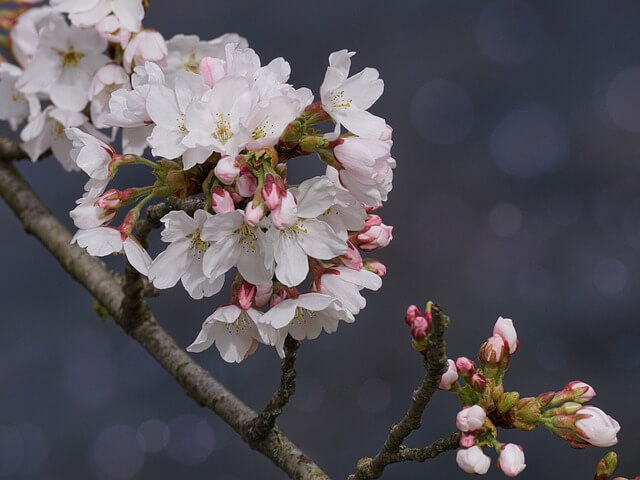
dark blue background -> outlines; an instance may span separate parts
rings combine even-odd
[[[507,387],[531,396],[579,378],[594,385],[599,394],[595,402],[623,424],[619,436],[620,474],[638,474],[640,334],[638,321],[640,266],[640,6],[634,0],[540,1],[421,1],[227,2],[154,0],[145,23],[169,37],[181,31],[211,38],[229,30],[244,34],[265,62],[282,55],[293,65],[292,83],[318,91],[330,52],[344,48],[355,50],[354,69],[376,65],[386,83],[385,94],[372,110],[394,126],[394,152],[398,162],[394,192],[382,213],[385,222],[395,226],[395,241],[380,256],[390,267],[381,292],[368,295],[369,304],[355,324],[302,345],[298,361],[299,391],[280,421],[281,428],[335,478],[345,478],[359,457],[376,453],[391,423],[405,411],[411,391],[423,373],[419,357],[410,348],[402,314],[407,305],[435,298],[454,318],[448,336],[450,356],[474,355],[499,314],[513,318],[522,342],[507,379]],[[198,406],[111,321],[100,323],[91,309],[91,299],[32,238],[26,236],[8,208],[0,206],[0,261],[4,272],[0,284],[0,477],[51,480],[73,478],[122,479],[207,478],[213,480],[281,479],[285,476],[267,460],[248,449],[224,423]],[[575,451],[545,431],[529,433],[503,431],[499,439],[523,444],[529,465],[520,479],[592,478],[596,462],[607,450]],[[213,350],[197,355],[197,359],[254,408],[263,405],[279,379],[276,352],[263,348],[240,366],[225,364]],[[195,337],[203,320],[225,296],[194,302],[178,287],[152,302],[161,323],[185,346]],[[71,225],[66,214],[82,191],[83,175],[66,173],[51,159],[34,166],[25,162],[19,167],[53,211]],[[458,404],[442,392],[432,402],[422,429],[407,440],[419,447],[453,430]],[[465,478],[450,453],[427,463],[390,466],[384,478],[428,477]],[[319,161],[304,159],[291,168],[298,178],[322,171]],[[143,452],[144,435],[158,453]],[[487,478],[504,478],[494,465]],[[109,262],[122,269],[121,258]]]

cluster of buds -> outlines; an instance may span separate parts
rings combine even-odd
[[[513,443],[501,443],[498,439],[498,428],[529,431],[541,426],[563,439],[573,448],[583,448],[588,446],[607,447],[617,443],[617,434],[620,428],[617,422],[598,408],[587,404],[595,397],[595,390],[586,383],[578,381],[569,382],[561,391],[543,393],[535,397],[521,398],[519,392],[505,391],[503,380],[512,355],[516,353],[519,344],[517,333],[511,319],[499,317],[493,329],[493,334],[479,347],[479,364],[466,357],[447,360],[447,368],[440,380],[439,389],[457,393],[464,408],[456,416],[456,425],[460,433],[460,448],[457,453],[457,464],[466,472],[474,474],[484,474],[490,469],[491,459],[482,449],[494,448],[498,455],[497,465],[506,476],[514,477],[526,468],[523,448]],[[415,306],[410,306],[405,316],[406,323],[410,326],[414,348],[424,354],[432,322],[428,303],[427,310],[424,314]]]

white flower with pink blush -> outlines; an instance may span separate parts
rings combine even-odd
[[[477,405],[463,408],[457,415],[456,420],[456,427],[462,432],[472,432],[480,429],[484,424],[486,417],[486,412],[481,406]]]
[[[108,62],[108,57],[102,53],[106,48],[106,42],[99,36],[95,30],[85,30],[57,22],[51,22],[40,30],[38,48],[32,60],[26,67],[24,72],[17,85],[19,90],[26,94],[34,94],[43,93],[48,94],[54,105],[62,109],[78,112],[82,111],[88,102],[88,93],[93,75],[100,67]]]
[[[496,322],[493,330],[493,334],[502,337],[506,345],[508,346],[509,354],[514,354],[517,350],[518,346],[518,342],[517,333],[513,325],[513,320],[506,318],[500,316]]]
[[[377,70],[372,68],[366,68],[357,74],[349,77],[349,72],[351,65],[351,57],[356,53],[343,50],[330,54],[329,65],[320,89],[322,104],[325,111],[337,122],[359,137],[378,139],[382,136],[386,128],[386,122],[381,118],[374,115],[367,111],[383,93],[384,85]]]
[[[268,238],[274,249],[275,268],[276,278],[285,285],[291,287],[298,285],[305,279],[309,271],[308,257],[323,260],[327,260],[344,254],[347,250],[347,243],[339,237],[328,224],[316,218],[325,212],[333,205],[335,196],[335,188],[327,177],[323,176],[306,180],[296,189],[290,189],[291,194],[297,199],[295,215],[291,215],[288,221],[278,227],[271,225],[267,233]],[[281,206],[286,202],[283,198]]]
[[[123,67],[130,73],[134,66],[144,65],[147,62],[153,62],[161,66],[165,65],[166,60],[168,53],[166,43],[163,37],[159,32],[152,30],[144,30],[135,34],[128,43],[124,51],[123,58]]]
[[[439,383],[438,388],[442,390],[450,390],[456,383],[458,379],[458,374],[455,362],[449,358],[447,361],[447,370],[443,374]]]
[[[609,447],[618,443],[617,434],[620,429],[619,423],[600,409],[592,406],[587,406],[580,409],[576,414],[576,420],[575,425],[578,430],[578,435],[591,445],[599,447]]]
[[[89,92],[91,119],[95,127],[100,129],[109,127],[105,120],[109,113],[109,103],[112,93],[122,88],[130,89],[130,79],[124,68],[112,62],[101,67],[94,76],[90,85]]]
[[[354,315],[358,314],[366,305],[366,299],[359,293],[363,289],[367,289],[377,291],[382,285],[382,281],[379,276],[365,269],[357,270],[352,269],[345,266],[340,266],[327,269],[325,273],[319,277],[314,286],[317,291],[331,296],[339,301],[341,306]]]
[[[74,25],[84,28],[93,27],[110,14],[113,14],[119,21],[123,28],[131,32],[136,32],[140,30],[142,20],[144,16],[144,9],[142,4],[142,0],[51,0],[51,4],[57,11],[68,13],[71,21]]]
[[[167,248],[154,259],[149,271],[149,279],[157,288],[166,289],[175,286],[179,280],[193,299],[200,299],[214,295],[222,289],[224,282],[224,274],[209,278],[203,273],[203,258],[210,246],[209,242],[202,240],[201,233],[205,223],[212,215],[203,210],[196,210],[192,217],[183,211],[173,211],[160,218],[165,227],[161,233],[162,241],[170,244]]]

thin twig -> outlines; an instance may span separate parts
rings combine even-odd
[[[246,405],[193,360],[157,322],[151,311],[140,314],[139,308],[147,309],[144,300],[135,308],[129,308],[121,285],[104,263],[77,246],[70,244],[71,234],[51,213],[15,168],[8,162],[0,162],[0,194],[22,223],[26,231],[36,237],[52,254],[69,274],[87,289],[92,296],[107,310],[127,333],[144,347],[147,351],[182,387],[187,395],[199,404],[213,411],[236,431],[244,441],[270,459],[293,480],[329,480],[328,476],[305,454],[277,428],[272,429],[262,442],[250,444],[245,432],[258,414]]]
[[[428,341],[428,348],[424,361],[426,372],[421,384],[413,393],[411,403],[406,414],[398,423],[393,425],[382,447],[374,458],[362,458],[358,463],[355,473],[349,476],[349,480],[366,480],[379,478],[388,464],[394,463],[401,448],[402,443],[409,434],[420,427],[423,413],[427,405],[437,388],[442,374],[446,371],[447,361],[444,333],[449,323],[449,318],[444,314],[439,306],[434,304],[431,311],[433,318],[433,329]]]
[[[419,448],[412,448],[402,445],[399,450],[396,457],[396,462],[411,461],[423,462],[427,460],[435,457],[445,452],[457,449],[459,447],[460,433],[454,433],[438,440],[425,447]]]
[[[275,426],[276,421],[283,409],[295,391],[296,385],[296,376],[295,363],[300,342],[292,337],[287,335],[284,346],[285,356],[281,363],[281,376],[280,385],[267,404],[249,428],[247,434],[251,441],[255,442],[259,442],[263,440]]]

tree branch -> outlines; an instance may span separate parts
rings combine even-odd
[[[292,337],[287,335],[284,346],[285,356],[281,363],[281,380],[278,388],[268,403],[249,428],[247,434],[251,441],[256,442],[263,440],[274,427],[277,419],[295,391],[296,385],[296,376],[295,363],[300,342]]]
[[[35,236],[52,254],[69,274],[87,289],[125,331],[145,348],[167,372],[171,374],[193,400],[216,413],[239,434],[244,441],[270,459],[292,479],[301,480],[329,480],[328,476],[305,454],[281,432],[274,427],[263,441],[250,443],[246,433],[249,425],[256,420],[257,414],[229,391],[191,358],[157,322],[142,298],[139,279],[128,275],[124,289],[130,292],[127,300],[118,280],[102,261],[89,255],[76,245],[70,245],[71,234],[50,212],[10,162],[0,162],[0,194],[23,224],[27,232]]]
[[[426,372],[421,384],[412,394],[412,400],[407,412],[400,422],[392,426],[383,446],[374,458],[362,458],[358,463],[355,473],[350,476],[348,480],[366,480],[379,478],[387,465],[402,460],[397,460],[404,440],[412,431],[420,428],[423,412],[438,386],[442,375],[446,370],[447,365],[446,346],[444,335],[450,319],[444,314],[439,306],[434,304],[431,311],[433,318],[433,328],[428,341],[428,347],[424,361]]]
[[[402,445],[399,450],[396,457],[396,462],[411,461],[423,462],[427,460],[435,457],[447,451],[455,450],[459,447],[460,433],[455,433],[443,438],[442,438],[423,448],[410,448]]]
[[[7,161],[13,161],[22,160],[28,158],[28,156],[20,146],[19,144],[11,140],[6,138],[0,137],[0,159]]]

